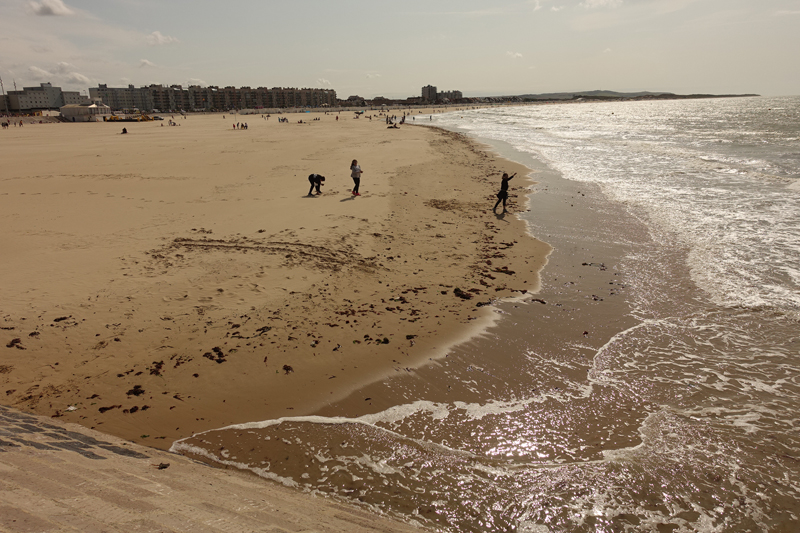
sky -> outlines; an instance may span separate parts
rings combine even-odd
[[[728,94],[754,93],[771,96],[800,95],[800,0],[237,0],[0,0],[0,74],[6,91],[47,82],[66,90],[85,91],[102,83],[117,87],[157,84],[333,88],[341,99],[350,96],[400,98],[421,95],[421,86],[434,85],[440,90],[461,90],[465,97],[598,90]]]

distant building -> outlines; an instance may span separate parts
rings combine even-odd
[[[137,109],[144,112],[197,111],[222,111],[246,109],[305,107],[326,107],[336,105],[336,92],[330,89],[292,88],[258,88],[244,87],[238,88],[230,86],[221,88],[216,86],[203,87],[194,85],[184,88],[180,85],[165,86],[158,85],[136,88],[131,84],[126,88],[111,88],[103,83],[96,88],[88,89],[92,98],[99,98],[114,110],[128,110]]]
[[[364,98],[357,95],[352,95],[342,102],[344,106],[366,106],[366,101]]]
[[[452,91],[445,91],[437,93],[437,100],[444,101],[451,101],[462,100],[463,96],[461,91],[454,90]]]
[[[70,122],[100,122],[111,116],[111,108],[103,103],[99,100],[93,101],[87,101],[80,104],[68,104],[60,108],[61,116]]]
[[[64,105],[77,104],[88,102],[88,98],[75,91],[64,91],[59,87],[53,87],[51,83],[41,83],[39,87],[25,87],[20,91],[9,91],[7,97],[9,111],[14,112],[28,112],[59,109]]]
[[[428,102],[435,102],[437,99],[437,87],[429,85],[422,87],[421,94],[423,101]]]
[[[393,100],[386,98],[382,96],[378,96],[374,98],[373,98],[371,102],[371,105],[376,106],[387,106],[394,105],[396,102]]]

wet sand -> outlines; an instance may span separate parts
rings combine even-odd
[[[400,369],[303,418],[287,413],[282,420],[254,419],[246,425],[204,433],[176,443],[173,450],[213,465],[241,468],[287,485],[376,509],[399,519],[419,521],[428,526],[478,531],[507,530],[518,525],[500,520],[516,513],[508,509],[509,497],[492,479],[492,473],[532,471],[542,479],[514,486],[521,481],[507,474],[508,488],[522,499],[533,497],[542,513],[558,508],[558,496],[541,488],[557,484],[561,471],[604,459],[606,453],[641,445],[640,428],[649,408],[596,381],[604,366],[600,352],[615,336],[638,323],[631,313],[627,288],[631,273],[623,270],[621,259],[648,237],[644,227],[605,199],[595,186],[568,181],[535,160],[524,160],[537,179],[523,215],[531,232],[554,246],[542,273],[540,291],[493,303],[489,308],[496,321],[477,336],[451,347],[445,356],[415,369]],[[514,157],[509,148],[498,145],[481,147],[489,153]]]
[[[491,213],[502,172],[520,172],[512,183],[510,211],[524,210],[525,168],[487,153],[460,135],[420,126],[388,131],[381,117],[371,121],[342,112],[337,122],[334,115],[304,115],[305,124],[278,123],[275,117],[203,115],[176,119],[176,128],[156,122],[117,124],[36,124],[3,132],[0,154],[4,163],[0,208],[2,258],[0,262],[1,402],[23,410],[59,418],[151,446],[166,448],[176,439],[229,424],[313,413],[386,376],[408,373],[446,354],[447,348],[490,325],[498,315],[482,304],[534,290],[550,246],[527,235],[525,224],[514,216]],[[352,197],[348,167],[356,157],[364,170],[360,197]],[[307,196],[309,173],[327,176],[322,195]],[[249,122],[249,130],[232,130],[232,122]]]

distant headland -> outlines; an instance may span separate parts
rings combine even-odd
[[[543,101],[626,101],[659,100],[692,99],[717,98],[757,97],[759,94],[725,94],[721,95],[709,94],[693,94],[683,95],[666,92],[650,92],[646,91],[626,93],[606,90],[594,90],[590,91],[570,92],[519,95],[514,97],[526,102]]]

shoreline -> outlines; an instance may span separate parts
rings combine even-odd
[[[98,124],[83,144],[53,127],[55,149],[42,161],[22,156],[37,153],[45,130],[25,129],[3,148],[19,152],[1,201],[16,238],[7,237],[6,248],[18,251],[0,269],[5,285],[0,321],[8,345],[1,362],[4,403],[38,414],[58,417],[149,446],[166,449],[177,438],[235,423],[314,412],[369,382],[412,369],[443,355],[449,347],[483,330],[491,313],[474,305],[535,289],[550,247],[528,236],[521,220],[490,215],[501,172],[513,167],[454,134],[411,128],[388,132],[381,121],[339,120],[321,115],[322,121],[308,125],[279,125],[276,121],[251,124],[258,134],[236,143],[244,132],[226,131],[219,116],[181,120],[182,128],[161,128],[149,123],[127,125],[132,136],[116,136],[118,124]],[[353,200],[340,168],[350,155],[341,154],[340,143],[347,144],[365,168],[364,197]],[[320,197],[301,196],[309,170],[335,177]],[[294,173],[293,186],[265,178],[264,162],[275,174]],[[467,301],[453,294],[457,287],[473,298]],[[308,212],[303,202],[326,203]],[[224,176],[209,167],[222,165]],[[266,202],[271,222],[263,218]]]
[[[469,524],[478,514],[461,505],[451,483],[464,478],[468,484],[480,482],[470,466],[474,461],[477,472],[519,468],[516,458],[493,450],[492,433],[479,422],[485,416],[497,421],[520,411],[539,413],[536,428],[518,429],[508,436],[512,443],[528,441],[533,431],[542,439],[534,441],[546,458],[536,462],[536,469],[551,471],[603,461],[608,453],[623,453],[642,444],[640,428],[652,407],[616,397],[594,374],[603,364],[598,354],[619,334],[639,323],[631,314],[628,287],[631,274],[623,268],[625,256],[639,239],[647,239],[646,230],[625,213],[624,206],[612,204],[595,185],[568,181],[541,161],[526,161],[538,181],[527,196],[529,205],[521,213],[532,234],[548,241],[553,249],[540,273],[542,287],[538,292],[500,301],[489,308],[496,319],[488,328],[451,348],[445,357],[408,372],[398,372],[384,380],[372,382],[309,416],[288,415],[219,428],[175,442],[171,450],[218,467],[241,469],[259,477],[305,492],[317,493],[402,520],[423,517],[425,527],[438,528]],[[472,139],[498,159],[525,161],[526,156],[495,141]],[[441,447],[451,484],[437,481],[439,474],[423,467],[430,461],[434,471],[442,465],[424,450]],[[570,403],[579,404],[577,425],[564,428],[562,417],[570,419]],[[341,477],[334,477],[331,459],[342,470]],[[374,467],[359,469],[361,458]],[[371,476],[378,478],[367,483],[359,480]],[[435,505],[426,495],[437,494]],[[325,460],[314,455],[323,449]]]

